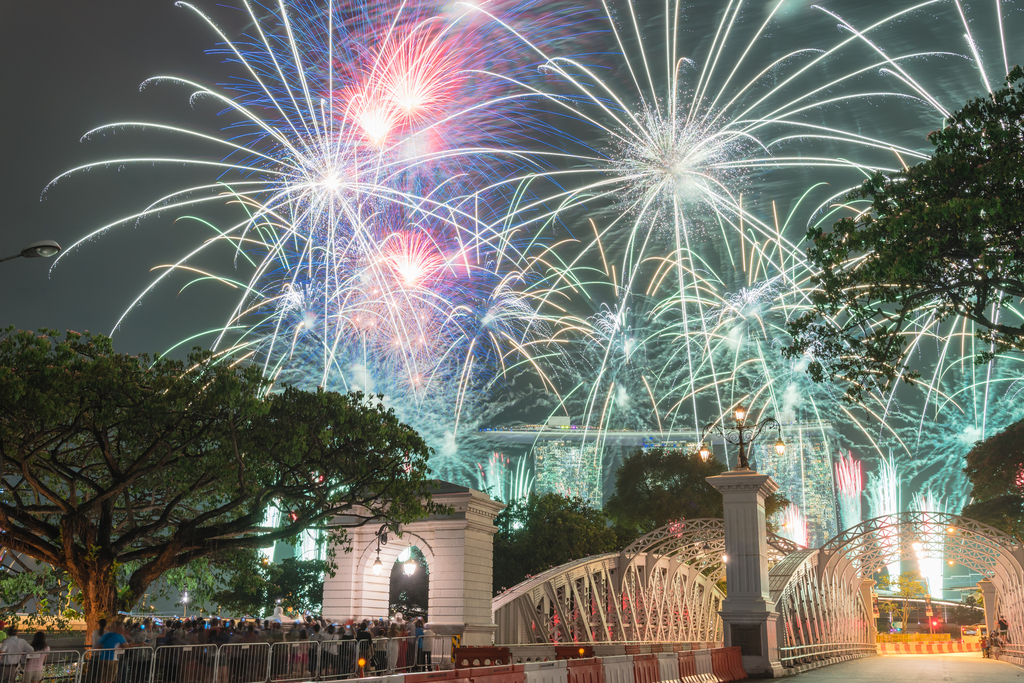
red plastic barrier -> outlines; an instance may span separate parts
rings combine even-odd
[[[743,666],[741,651],[741,647],[733,647],[725,648],[727,665],[734,681],[747,679],[748,675]]]
[[[455,669],[479,667],[487,667],[508,665],[511,661],[510,649],[506,647],[472,646],[454,648]]]
[[[625,644],[625,655],[637,655],[641,654],[641,644]]]
[[[651,654],[633,655],[634,669],[634,679],[635,683],[660,683],[659,669],[657,655]]]
[[[724,649],[711,649],[712,669],[713,673],[721,682],[728,682],[734,680],[729,670],[727,658],[727,654]]]
[[[586,658],[590,658],[594,657],[593,647],[589,645],[555,645],[556,655],[556,660],[565,660]]]
[[[604,672],[604,667],[600,658],[589,658],[585,659],[571,659],[567,661],[567,683],[605,683]]]
[[[508,666],[498,666],[482,668],[477,668],[469,672],[469,679],[470,683],[525,683],[524,665],[510,665]]]
[[[696,663],[694,655],[692,651],[681,651],[677,653],[679,663],[680,673],[680,680],[685,683],[689,680],[696,680],[697,674]]]

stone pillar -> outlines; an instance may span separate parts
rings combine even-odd
[[[979,589],[982,594],[984,605],[985,621],[987,628],[988,635],[990,636],[998,630],[997,596],[997,592],[995,587],[989,579],[982,579],[977,584]]]
[[[873,604],[874,604],[872,588],[876,585],[875,581],[869,578],[863,578],[860,589],[861,598],[868,615],[868,625],[869,639],[871,643],[877,643],[877,621],[874,616]]]
[[[333,620],[375,618],[388,616],[390,575],[395,560],[403,549],[415,545],[424,553],[429,569],[428,624],[437,635],[460,635],[463,645],[490,645],[496,628],[491,607],[493,538],[496,531],[493,521],[504,505],[475,490],[443,482],[434,482],[431,495],[434,502],[451,509],[451,514],[431,516],[426,519],[400,526],[401,537],[390,533],[388,545],[381,548],[380,555],[385,570],[381,576],[374,576],[372,566],[377,554],[376,532],[380,525],[376,523],[348,529],[347,548],[336,548],[337,570],[334,577],[324,578],[323,616]],[[342,526],[357,525],[360,519],[340,517],[335,522]]]
[[[741,650],[744,668],[753,677],[774,678],[784,675],[780,660],[777,621],[779,616],[770,597],[768,575],[767,531],[764,498],[778,489],[778,485],[768,476],[749,470],[734,470],[705,480],[723,494],[724,504],[727,596],[719,613],[723,619],[725,647],[739,646]]]
[[[497,530],[492,522],[504,505],[475,490],[460,487],[463,491],[448,493],[435,493],[432,500],[453,509],[452,515],[426,520],[432,527],[434,535],[433,549],[439,566],[435,574],[432,570],[429,601],[429,621],[431,629],[439,635],[461,635],[463,645],[491,645],[497,627],[494,623],[491,602],[493,587],[493,537]]]

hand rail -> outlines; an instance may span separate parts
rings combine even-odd
[[[779,649],[780,653],[780,661],[784,667],[796,666],[796,661],[812,657],[819,658],[823,656],[836,656],[853,652],[859,652],[876,654],[877,650],[874,644],[864,643],[828,643],[820,644],[784,647]],[[786,653],[793,653],[786,657]],[[787,661],[792,663],[787,665]]]

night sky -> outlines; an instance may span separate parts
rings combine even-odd
[[[204,54],[216,37],[195,15],[167,0],[106,0],[102,2],[50,1],[0,3],[0,40],[5,98],[3,110],[4,162],[0,171],[4,207],[0,239],[0,253],[6,257],[38,239],[51,238],[66,247],[104,222],[137,209],[160,181],[151,170],[93,172],[61,183],[40,198],[48,182],[66,170],[80,164],[131,153],[129,135],[121,145],[104,140],[80,143],[81,135],[95,126],[121,120],[149,120],[216,130],[209,112],[191,110],[186,89],[163,86],[138,90],[145,77],[171,73],[214,84],[223,72],[220,57]],[[24,329],[50,328],[109,333],[118,316],[152,276],[148,272],[153,265],[165,262],[192,240],[175,235],[171,217],[162,217],[136,230],[132,225],[91,244],[50,271],[51,260],[19,259],[0,264],[0,323]],[[176,317],[165,312],[177,302],[177,286],[157,294],[152,306],[138,311],[115,337],[119,351],[161,351],[180,336]],[[229,19],[238,13],[214,6],[220,19]]]
[[[82,163],[152,153],[219,160],[215,149],[184,151],[183,141],[149,131],[122,133],[112,138],[80,142],[82,134],[99,125],[128,120],[169,123],[217,134],[225,123],[210,104],[189,105],[187,88],[163,84],[139,91],[144,79],[158,75],[179,75],[207,84],[222,83],[235,72],[217,55],[205,54],[218,40],[196,15],[168,0],[107,0],[89,3],[66,0],[0,3],[0,49],[3,53],[5,105],[1,113],[6,138],[2,184],[5,210],[0,235],[0,255],[15,254],[32,241],[50,237],[66,248],[95,228],[139,209],[166,189],[183,187],[198,177],[182,169],[149,168],[101,169],[63,180],[41,197],[46,184],[61,173]],[[122,226],[66,258],[51,272],[52,261],[20,259],[0,264],[0,324],[26,329],[49,328],[109,333],[121,313],[153,278],[152,267],[174,261],[210,235],[173,219],[179,216],[163,215],[137,226]],[[160,352],[185,337],[223,322],[236,299],[229,291],[209,286],[178,291],[188,278],[181,278],[149,295],[114,336],[118,350]],[[248,19],[233,4],[197,2],[234,38],[245,31]],[[712,33],[715,12],[703,12],[704,3],[693,3],[687,32],[698,44]],[[879,15],[878,3],[837,2],[844,16],[856,19]],[[793,2],[794,12],[780,21],[799,22],[807,3]],[[933,83],[948,93],[939,70]],[[927,128],[910,138],[922,141]],[[955,30],[955,21],[941,23]],[[878,117],[892,125],[892,117]]]

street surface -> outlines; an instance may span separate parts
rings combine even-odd
[[[895,655],[874,657],[850,661],[797,675],[796,679],[801,683],[828,682],[841,681],[845,683],[877,682],[900,683],[912,681],[916,683],[1020,683],[1024,682],[1024,670],[1007,663],[988,659],[982,659],[980,653],[963,653],[943,655]]]

